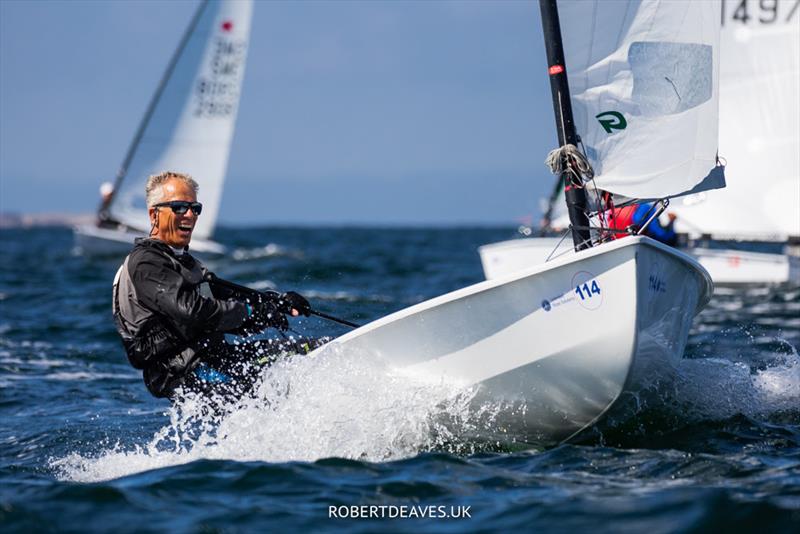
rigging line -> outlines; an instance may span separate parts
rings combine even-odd
[[[587,219],[589,219],[591,225],[591,216],[597,216],[600,220],[600,225],[598,228],[602,229],[602,223],[607,223],[607,221],[604,217],[603,203],[601,199],[600,191],[595,181],[595,174],[593,169],[588,162],[588,158],[586,154],[585,145],[579,135],[578,138],[578,146],[584,160],[589,167],[590,171],[586,183],[590,185],[595,197],[595,210],[591,210],[587,211]],[[607,239],[607,235],[600,235],[597,239],[597,243],[602,243]]]
[[[641,201],[643,200],[639,199],[632,198],[625,201],[615,205],[616,208],[622,208],[635,204],[643,202]]]
[[[660,201],[661,205],[660,209],[657,210],[645,223],[637,232],[636,235],[640,235],[643,233],[653,220],[660,216],[667,208],[669,204],[669,199],[664,199]]]
[[[571,232],[573,228],[577,228],[579,230],[593,230],[592,226],[584,226],[577,224],[572,224],[568,227]],[[591,237],[582,241],[577,245],[584,245],[587,243],[592,243],[592,239]],[[562,256],[568,252],[572,252],[572,250],[567,250],[555,257],[557,258]],[[559,244],[564,240],[563,236],[559,242]],[[544,261],[546,263],[551,260],[549,258]]]
[[[589,238],[584,240],[580,243],[579,242],[579,246],[584,245],[588,243],[590,244],[594,242],[590,236]]]
[[[567,131],[566,128],[564,116],[564,107],[562,103],[562,96],[560,92],[558,93],[559,109],[559,120],[561,124],[560,131],[565,132]],[[566,146],[567,143],[566,138],[566,133],[565,138],[562,142],[559,138],[559,141],[563,143],[562,146]]]
[[[204,0],[198,8],[186,31],[183,35],[177,49],[171,58],[166,70],[160,81],[144,115],[115,179],[114,187],[108,200],[102,204],[101,211],[109,209],[113,203],[120,185],[127,174],[128,169],[151,118],[167,84],[173,73],[178,62],[184,51],[206,8],[209,4],[208,0]]]
[[[572,249],[567,249],[552,257],[553,260],[557,259],[569,253],[574,252],[574,250]],[[545,263],[551,260],[547,259]]]
[[[561,238],[545,260],[545,264],[552,258],[554,253],[558,250],[561,245],[566,237],[571,234],[571,228],[568,228],[563,234]],[[564,252],[555,257],[559,257],[565,253],[571,251],[568,250]]]
[[[644,216],[644,218],[648,218],[649,218],[652,212],[656,209],[657,209],[657,203],[653,203],[648,209]],[[649,219],[648,219],[648,223],[649,223]]]
[[[607,227],[599,226],[594,226],[588,227],[580,226],[576,225],[575,227],[580,229],[599,230],[607,231],[613,233],[625,233],[627,230],[627,228],[623,229]],[[635,226],[634,224],[630,227]]]

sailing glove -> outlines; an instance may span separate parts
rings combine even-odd
[[[261,301],[250,305],[251,314],[242,326],[247,330],[261,331],[269,327],[273,327],[285,332],[289,327],[287,319],[280,309],[274,303],[267,301]]]
[[[308,317],[311,311],[311,306],[307,299],[295,292],[290,291],[280,295],[277,302],[279,311],[285,314],[291,314],[291,310],[294,309],[298,311],[301,315]]]

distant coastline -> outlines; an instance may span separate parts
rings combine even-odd
[[[82,224],[92,223],[95,219],[95,215],[90,213],[77,214],[73,213],[3,213],[0,213],[0,228],[4,229],[13,228],[25,228],[47,226],[64,226],[69,227]]]

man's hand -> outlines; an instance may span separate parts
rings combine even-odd
[[[310,315],[311,309],[310,303],[301,295],[292,291],[280,295],[278,302],[278,308],[282,313],[289,314],[295,317],[299,315],[308,316]]]
[[[244,327],[259,331],[269,327],[273,327],[285,332],[289,327],[288,321],[280,309],[270,302],[258,302],[252,305],[252,315],[246,321]]]

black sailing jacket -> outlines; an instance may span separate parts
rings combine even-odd
[[[169,396],[183,381],[184,375],[198,364],[203,355],[203,347],[208,345],[208,340],[241,327],[248,317],[247,305],[234,300],[224,300],[218,289],[212,288],[205,295],[200,292],[207,271],[201,263],[186,252],[177,256],[172,248],[160,241],[147,238],[136,239],[134,248],[118,271],[114,282],[113,305],[115,323],[132,366],[142,370],[145,383],[151,393],[158,397]]]

